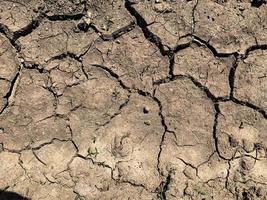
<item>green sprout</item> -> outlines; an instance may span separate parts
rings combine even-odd
[[[99,153],[97,148],[96,147],[93,149],[89,148],[88,151],[88,155],[91,156],[95,157],[96,158]]]
[[[77,194],[75,198],[75,200],[86,200],[86,198],[85,197],[80,195],[81,194]]]

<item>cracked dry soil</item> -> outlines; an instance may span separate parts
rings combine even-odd
[[[267,200],[267,2],[263,0],[252,1],[248,0],[61,0],[0,0],[0,200],[23,199],[15,195],[8,197],[7,192],[15,192],[28,199],[37,200],[56,200],[131,199],[140,200],[164,199],[173,200],[223,200]]]

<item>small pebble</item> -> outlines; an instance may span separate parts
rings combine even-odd
[[[151,124],[150,121],[145,121],[144,124],[148,126]]]

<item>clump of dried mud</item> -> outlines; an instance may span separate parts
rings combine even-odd
[[[232,0],[48,0],[0,0],[0,195],[0,199],[8,199],[6,191],[14,192],[33,200],[43,199],[74,200],[109,199],[148,199],[182,199],[205,200],[214,199],[263,200],[267,198],[267,13],[267,1]]]

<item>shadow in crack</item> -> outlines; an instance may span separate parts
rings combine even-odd
[[[0,200],[31,200],[18,194],[13,192],[5,191],[0,190]]]

